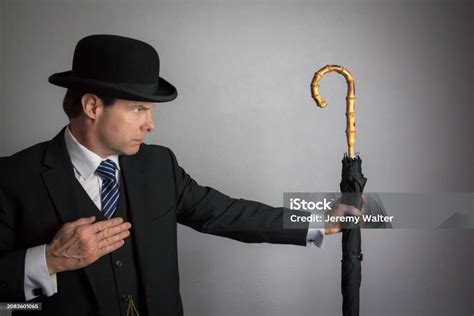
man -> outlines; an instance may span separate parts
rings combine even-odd
[[[33,315],[121,315],[137,313],[144,315],[183,315],[180,297],[176,240],[177,222],[203,232],[223,236],[246,242],[265,242],[304,245],[309,241],[321,242],[323,232],[312,229],[283,229],[283,218],[292,211],[282,208],[274,208],[257,202],[231,198],[211,188],[198,185],[178,164],[174,154],[166,147],[142,144],[145,134],[155,129],[151,114],[154,103],[167,102],[176,98],[177,90],[159,75],[159,56],[151,46],[138,40],[113,35],[92,35],[79,41],[74,54],[72,71],[54,74],[48,79],[52,83],[68,89],[62,106],[71,121],[54,139],[28,148],[10,157],[1,158],[0,203],[0,301],[42,302],[42,311]],[[357,209],[340,204],[334,212],[341,214],[361,215]],[[326,228],[326,233],[340,232],[340,227]]]

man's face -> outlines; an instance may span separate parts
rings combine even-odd
[[[150,102],[132,101],[118,99],[114,104],[106,107],[102,105],[99,109],[94,129],[98,147],[102,155],[106,156],[114,154],[125,155],[132,155],[137,153],[146,133],[154,130],[154,124],[151,113],[154,104]]]

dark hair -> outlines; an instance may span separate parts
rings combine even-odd
[[[71,89],[68,89],[65,95],[63,102],[63,108],[65,112],[69,119],[75,118],[79,116],[82,112],[82,102],[81,100],[83,96],[89,92]],[[95,95],[101,99],[105,107],[110,106],[116,102],[116,98],[109,97],[96,94]]]

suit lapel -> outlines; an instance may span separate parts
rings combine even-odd
[[[63,224],[69,222],[74,221],[83,217],[95,216],[99,218],[96,210],[82,206],[77,195],[77,180],[75,177],[73,167],[66,146],[64,136],[64,128],[53,140],[48,143],[44,158],[44,164],[49,167],[42,175],[46,187],[61,220]],[[97,294],[94,278],[94,274],[90,267],[85,267],[84,271],[95,294]]]
[[[149,231],[150,227],[149,222],[149,184],[146,178],[144,166],[147,164],[135,156],[120,156],[120,161],[121,171],[123,178],[123,182],[127,196],[130,218],[132,225],[131,232],[135,239],[135,247],[137,248],[138,262],[142,284],[144,285],[145,293],[149,292],[148,286],[149,282],[147,282],[149,276],[147,266],[147,255],[150,250],[149,239]]]
[[[120,156],[120,163],[129,205],[129,211],[132,218],[132,234],[134,234],[141,280],[145,291],[145,301],[161,292],[161,297],[168,297],[168,289],[165,285],[170,283],[170,272],[169,263],[178,258],[166,258],[173,250],[173,231],[177,222],[173,222],[168,215],[160,219],[162,215],[173,213],[173,192],[174,188],[171,177],[170,164],[165,155],[155,154],[149,148],[141,148],[137,154],[132,156]],[[146,302],[149,307],[151,302],[154,306],[167,303],[156,301]],[[156,263],[163,260],[163,264]],[[159,259],[160,255],[165,257]]]
[[[92,209],[86,209],[80,206],[76,193],[77,183],[74,173],[73,167],[65,144],[64,133],[64,128],[60,133],[49,143],[44,156],[44,164],[49,167],[42,175],[45,184],[60,218],[63,223],[70,222],[82,217],[97,216],[96,210]]]

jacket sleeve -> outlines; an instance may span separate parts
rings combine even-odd
[[[15,223],[12,208],[7,199],[2,189],[0,187],[0,297],[3,302],[15,301],[24,302],[25,300],[24,289],[24,268],[26,249],[15,249]]]
[[[205,233],[222,236],[249,243],[258,243],[262,242],[284,244],[306,245],[307,229],[284,229],[283,219],[298,212],[280,207],[276,208],[254,201],[232,198],[212,188],[199,185],[179,166],[173,153],[170,151],[174,176],[177,217],[177,221],[198,231]]]

